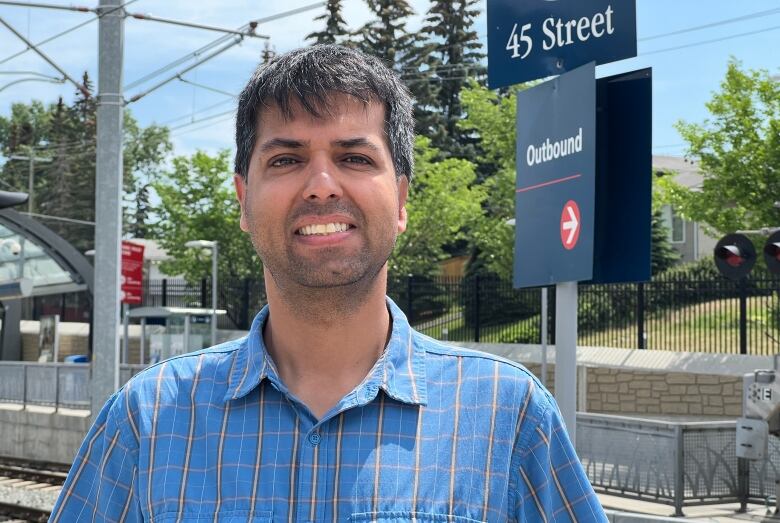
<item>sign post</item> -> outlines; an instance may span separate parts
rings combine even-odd
[[[517,93],[517,130],[514,286],[518,288],[556,284],[556,348],[555,395],[571,439],[575,441],[576,403],[577,281],[606,282],[646,281],[650,275],[651,89],[649,69],[599,80],[595,78],[595,65],[637,56],[635,1],[585,0],[488,0],[488,82],[491,89],[560,74],[550,81]]]

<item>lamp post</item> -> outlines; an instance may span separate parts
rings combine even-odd
[[[217,269],[218,241],[198,240],[185,242],[185,246],[189,248],[208,249],[211,251],[212,259],[212,307],[211,330],[211,346],[216,345],[216,333],[217,311]]]

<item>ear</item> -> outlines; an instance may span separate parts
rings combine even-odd
[[[409,183],[408,176],[402,175],[398,181],[398,195],[399,205],[398,228],[398,232],[400,233],[405,231],[407,227],[407,220],[408,220],[406,208],[405,206],[408,198]]]
[[[237,199],[241,209],[240,216],[240,229],[245,232],[249,231],[246,212],[245,199],[247,187],[247,183],[241,175],[235,174],[234,177],[234,185]]]

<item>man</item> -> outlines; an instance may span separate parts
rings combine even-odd
[[[523,367],[492,356],[443,345],[412,330],[402,312],[386,296],[387,263],[397,236],[407,227],[405,205],[413,167],[412,101],[399,79],[378,60],[339,46],[316,46],[284,54],[256,72],[240,96],[236,124],[236,192],[241,208],[241,228],[249,234],[263,264],[269,304],[257,316],[246,338],[162,362],[139,374],[108,401],[81,447],[51,521],[320,521],[491,521],[607,521],[567,437],[553,399]]]

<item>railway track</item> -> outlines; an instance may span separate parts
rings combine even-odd
[[[39,522],[47,522],[50,515],[50,511],[30,507],[26,507],[0,501],[0,521],[23,521],[36,523]]]
[[[69,466],[61,464],[46,462],[42,462],[10,457],[0,456],[0,478],[8,478],[36,483],[61,486],[64,482],[67,476]]]
[[[10,488],[14,492],[18,491],[22,492],[27,491],[50,492],[56,494],[66,479],[68,466],[62,464],[29,460],[11,457],[0,456],[0,488]],[[50,514],[50,510],[11,503],[6,499],[0,501],[0,522],[8,521],[47,522]]]

